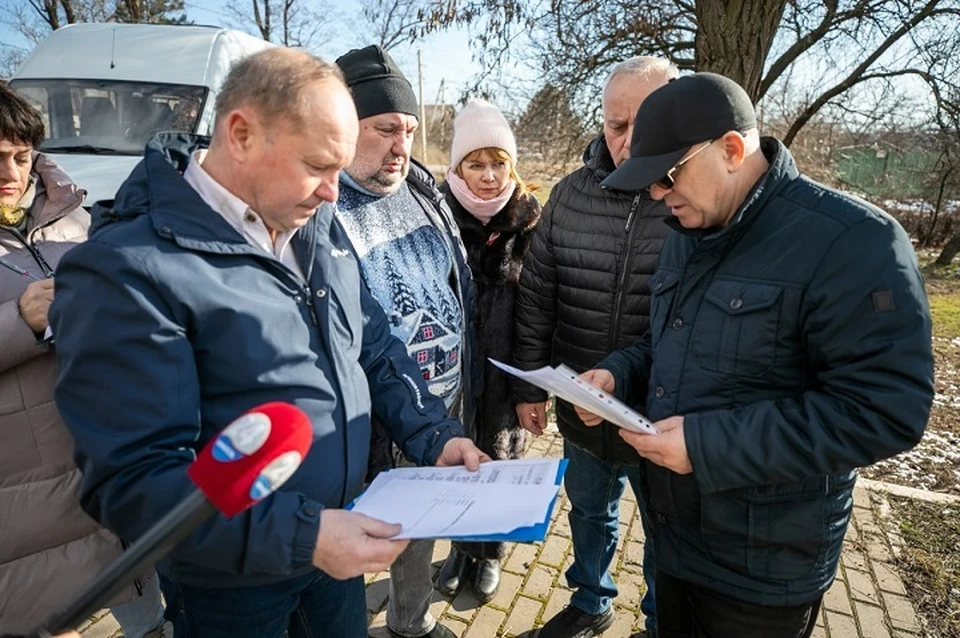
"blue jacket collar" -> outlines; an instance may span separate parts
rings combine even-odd
[[[160,133],[153,137],[146,147],[143,160],[136,166],[119,190],[115,200],[97,203],[92,210],[91,237],[110,224],[147,216],[155,232],[185,248],[207,252],[241,254],[261,252],[252,246],[219,214],[212,210],[182,177],[193,152],[209,147],[209,137],[178,133]],[[297,235],[312,236],[316,229],[315,218]]]

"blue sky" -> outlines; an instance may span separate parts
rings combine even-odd
[[[461,29],[431,36],[413,45],[401,44],[390,52],[416,89],[417,85],[417,48],[423,51],[424,101],[428,104],[435,103],[442,96],[446,102],[455,102],[460,95],[466,82],[478,69],[472,61],[469,45],[469,34]],[[348,20],[338,18],[330,22],[330,30],[334,32],[329,43],[313,52],[331,61],[348,49],[373,43],[373,39]],[[224,0],[187,0],[185,4],[188,18],[198,24],[233,26],[231,16],[224,10]],[[28,50],[33,46],[19,33],[5,24],[0,23],[0,46],[16,47]],[[338,14],[345,15],[360,15],[360,0],[328,0]],[[17,0],[0,0],[0,4],[6,4]],[[308,5],[314,5],[313,0],[307,0]],[[250,3],[239,0],[244,6]]]

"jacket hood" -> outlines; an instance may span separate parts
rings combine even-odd
[[[209,147],[210,137],[171,132],[156,134],[146,146],[144,156],[121,186],[114,200],[99,201],[92,207],[90,237],[94,236],[110,224],[132,220],[144,215],[148,215],[157,233],[196,240],[224,242],[224,236],[236,235],[236,243],[243,243],[243,238],[219,215],[196,215],[197,210],[211,210],[199,195],[191,188],[183,188],[183,172],[187,169],[191,153]]]
[[[41,210],[36,212],[34,224],[39,225],[44,225],[52,221],[54,217],[65,211],[69,211],[81,206],[86,193],[83,189],[78,188],[56,161],[43,153],[35,152],[33,158],[32,174],[36,175],[38,194],[44,193],[46,202]]]
[[[603,134],[602,133],[591,141],[583,155],[583,160],[585,167],[592,171],[599,180],[606,178],[616,167],[614,163]]]

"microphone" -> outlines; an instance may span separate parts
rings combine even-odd
[[[153,565],[203,522],[218,512],[231,517],[251,507],[281,486],[296,470],[308,452],[313,436],[312,426],[306,413],[291,404],[272,402],[253,408],[234,421],[203,448],[186,472],[197,487],[104,570],[68,605],[31,634],[29,638],[41,638],[73,629],[115,596],[137,576]]]

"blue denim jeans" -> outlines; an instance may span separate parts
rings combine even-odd
[[[167,617],[173,621],[175,638],[310,638],[366,638],[368,621],[364,582],[361,577],[340,581],[318,570],[313,570],[308,574],[270,585],[235,588],[206,588],[180,584],[161,576],[161,584],[167,603]]]
[[[651,638],[656,636],[656,620],[654,584],[656,570],[652,540],[653,536],[648,513],[641,497],[640,466],[605,461],[564,440],[564,455],[569,461],[564,480],[565,490],[572,507],[569,516],[574,552],[574,562],[566,573],[568,585],[576,590],[569,601],[573,606],[587,613],[598,614],[609,608],[619,591],[608,570],[615,554],[619,533],[619,502],[628,480],[632,486],[637,502],[645,537],[642,569],[647,588],[640,605],[645,617],[645,628]]]
[[[162,603],[158,575],[154,572],[143,583],[141,595],[127,602],[111,607],[110,610],[114,618],[120,626],[126,638],[142,638],[146,634],[159,628],[164,623],[164,607]]]

